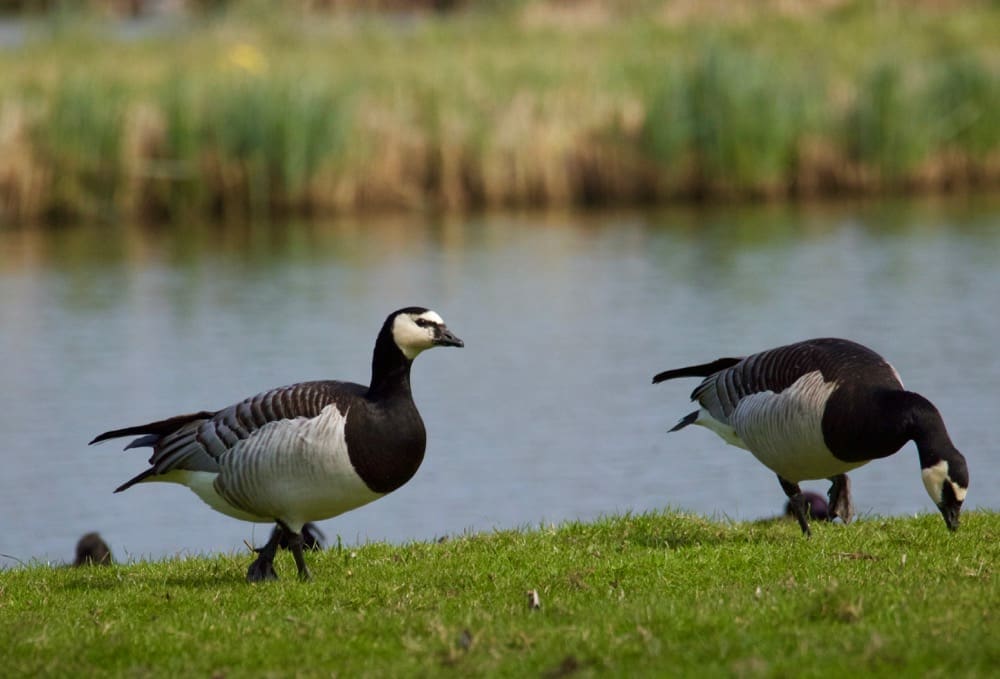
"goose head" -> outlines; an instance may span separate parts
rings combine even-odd
[[[922,396],[908,392],[901,392],[907,394],[912,404],[909,416],[912,438],[916,444],[921,467],[921,475],[926,491],[940,511],[949,530],[954,531],[958,528],[961,508],[966,496],[969,483],[969,473],[966,460],[951,441],[939,411]]]
[[[395,312],[390,318],[391,335],[394,343],[408,360],[412,360],[422,351],[437,346],[445,346],[464,347],[464,342],[447,328],[446,324],[439,314],[432,310],[420,307],[408,307]]]
[[[921,473],[923,482],[928,493],[940,511],[949,530],[954,531],[958,528],[960,511],[966,495],[968,486],[968,471],[965,459],[957,450],[953,449],[948,454],[948,459],[943,457],[935,463],[928,466],[923,466]]]

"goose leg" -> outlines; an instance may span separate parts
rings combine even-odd
[[[839,516],[845,524],[850,522],[854,515],[853,504],[850,495],[850,484],[849,479],[846,474],[839,474],[829,479],[832,483],[828,493],[829,503],[829,515],[831,520]]]
[[[297,533],[290,533],[288,539],[288,549],[292,552],[298,571],[299,578],[304,581],[311,579],[311,574],[304,560],[303,549],[304,541],[302,535]]]
[[[805,496],[802,492],[798,484],[788,481],[780,476],[778,476],[779,482],[782,488],[789,500],[790,507],[801,528],[803,533],[806,537],[810,537],[811,533],[807,518],[808,508],[809,504]]]
[[[303,525],[301,532],[305,550],[321,550],[326,537],[321,530],[314,524],[310,522]]]
[[[303,553],[304,541],[303,534],[294,532],[283,522],[279,520],[278,525],[283,532],[286,538],[286,548],[291,551],[297,567],[300,580],[306,581],[311,579],[311,574],[305,562]]]
[[[258,582],[266,580],[274,580],[278,579],[273,567],[273,560],[282,536],[285,530],[279,525],[277,529],[273,531],[269,540],[263,547],[255,549],[258,555],[257,559],[251,564],[247,572],[246,578],[248,582]]]

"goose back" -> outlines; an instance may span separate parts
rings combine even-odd
[[[819,338],[756,353],[705,378],[692,395],[708,416],[702,421],[728,441],[752,451],[761,462],[788,480],[831,477],[897,451],[907,440],[903,413],[894,411],[887,394],[902,392],[903,386],[897,372],[880,355],[857,343],[836,338]]]
[[[270,521],[279,516],[291,524],[333,516],[370,501],[401,486],[413,476],[423,460],[426,441],[425,428],[407,387],[376,401],[369,398],[369,389],[359,384],[336,381],[313,381],[272,389],[215,412],[205,411],[102,434],[92,442],[128,435],[139,436],[128,447],[152,446],[149,468],[118,487],[116,493],[144,480],[177,481],[191,486],[196,493],[217,510],[245,520]]]
[[[898,390],[903,388],[899,374],[881,356],[866,347],[851,341],[837,338],[819,338],[779,347],[751,355],[728,367],[709,375],[692,392],[691,399],[697,401],[718,420],[726,422],[742,399],[765,391],[779,395],[809,373],[818,373],[824,383],[841,386],[855,384],[869,390],[876,387]]]

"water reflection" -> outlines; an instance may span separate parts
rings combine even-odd
[[[118,557],[239,549],[243,538],[265,539],[268,531],[215,515],[182,487],[150,485],[112,496],[111,489],[144,467],[143,452],[84,445],[98,431],[191,410],[220,407],[268,387],[321,376],[366,381],[373,337],[385,313],[404,304],[427,304],[441,311],[468,345],[460,355],[427,355],[414,369],[414,392],[430,431],[427,460],[413,481],[391,497],[321,526],[346,541],[427,539],[468,529],[484,530],[671,505],[706,514],[753,518],[778,513],[784,501],[773,476],[742,451],[722,445],[710,432],[664,433],[688,408],[689,384],[649,386],[650,376],[661,369],[819,335],[851,336],[886,353],[909,385],[937,403],[973,471],[969,506],[995,506],[990,491],[1000,480],[987,425],[1000,407],[995,300],[1000,298],[1000,200],[976,199],[825,206],[767,206],[593,214],[506,214],[455,219],[356,218],[320,223],[139,228],[98,226],[0,231],[0,332],[2,464],[0,554],[67,560],[79,535],[99,529]],[[915,453],[911,450],[854,472],[855,494],[861,512],[890,514],[933,511],[920,482]]]

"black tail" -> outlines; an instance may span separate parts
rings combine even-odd
[[[683,418],[672,428],[668,432],[674,432],[679,430],[689,425],[694,423],[697,419],[700,411],[694,411]]]
[[[155,468],[151,467],[125,482],[114,490],[114,493],[119,493],[129,488],[133,485],[142,481],[151,476],[155,475]]]
[[[99,435],[91,441],[90,445],[111,439],[128,436],[142,436],[131,444],[125,449],[137,447],[153,445],[161,438],[173,432],[192,421],[211,418],[216,413],[205,411],[177,416],[168,419],[145,424],[106,432]]]
[[[736,364],[743,360],[742,358],[721,358],[712,362],[704,364],[669,370],[659,373],[653,377],[652,383],[655,384],[671,379],[683,377],[706,377]]]

